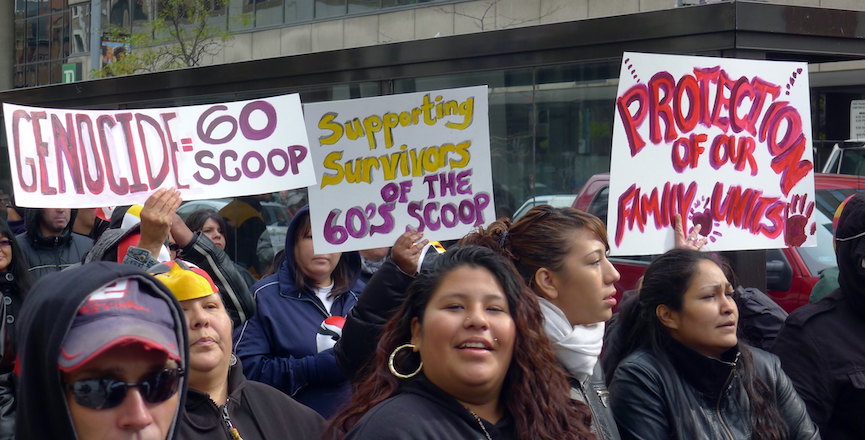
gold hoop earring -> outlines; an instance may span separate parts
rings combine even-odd
[[[421,371],[423,364],[422,360],[414,372],[407,374],[403,374],[397,371],[394,364],[395,357],[398,352],[404,348],[408,348],[413,350],[416,348],[415,344],[404,344],[394,349],[390,355],[389,358],[388,364],[390,372],[395,376],[402,379],[408,379],[418,374]]]

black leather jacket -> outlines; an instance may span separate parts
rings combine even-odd
[[[619,440],[620,436],[616,425],[614,419],[609,399],[609,394],[605,381],[602,367],[600,363],[595,366],[592,376],[587,376],[584,380],[580,381],[572,377],[568,379],[571,385],[571,398],[587,404],[591,411],[592,419],[591,431],[597,434],[598,440]]]
[[[610,386],[612,408],[622,439],[727,439],[734,440],[751,438],[750,405],[741,380],[740,372],[743,367],[738,348],[733,348],[721,358],[727,361],[706,357],[674,341],[670,350],[670,363],[664,364],[648,349],[640,349],[630,354],[618,365]],[[755,374],[763,380],[774,393],[774,397],[782,418],[787,426],[787,439],[820,439],[817,428],[808,416],[804,404],[781,369],[778,358],[759,349],[742,347],[751,351]]]

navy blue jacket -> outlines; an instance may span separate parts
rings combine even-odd
[[[350,396],[349,381],[337,364],[332,349],[319,352],[316,339],[323,320],[330,316],[346,316],[356,302],[364,284],[359,279],[361,266],[359,254],[355,252],[342,253],[341,264],[348,264],[352,288],[336,298],[330,310],[325,310],[322,302],[307,288],[296,286],[294,280],[294,254],[296,230],[299,224],[308,214],[309,209],[305,208],[298,212],[289,226],[286,236],[285,257],[276,274],[263,278],[252,287],[253,294],[256,298],[257,312],[246,324],[235,331],[235,349],[248,379],[266,383],[292,396],[298,401],[310,407],[326,418],[330,417]]]

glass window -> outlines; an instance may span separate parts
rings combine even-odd
[[[382,0],[382,7],[388,7],[408,5],[417,3],[417,0]]]
[[[314,17],[314,0],[287,0],[285,3],[285,22],[288,23],[310,20]]]
[[[108,12],[108,23],[113,26],[125,29],[131,29],[131,11],[130,0],[110,0]]]
[[[35,61],[47,61],[49,58],[49,16],[44,16],[35,19],[37,35],[36,36]]]
[[[343,16],[346,14],[346,0],[315,0],[315,18],[323,18]]]
[[[381,8],[381,0],[348,0],[348,13],[359,13],[372,12],[377,10]]]
[[[37,75],[36,82],[32,85],[41,85],[50,84],[50,74],[51,76],[50,67],[50,63],[46,62],[41,62],[37,64]]]
[[[147,32],[149,21],[156,17],[157,0],[132,0],[132,20],[133,32]]]
[[[283,13],[284,11],[283,0],[257,0],[256,6],[255,25],[257,27],[261,27],[280,24],[284,21]]]
[[[50,73],[49,71],[50,84],[61,83],[62,81],[62,68],[63,60],[55,61],[50,63]]]
[[[89,52],[90,28],[90,4],[72,5],[70,14],[71,20],[70,26],[71,38],[71,53],[76,54]]]
[[[37,64],[30,64],[25,66],[25,86],[34,86],[38,84],[37,77]]]
[[[49,59],[58,59],[64,56],[62,52],[64,41],[66,40],[64,30],[64,25],[63,14],[52,14],[50,18],[50,26]]]
[[[26,69],[24,65],[15,65],[14,82],[14,87],[18,88],[27,86],[25,73]]]
[[[25,24],[24,20],[15,20],[14,24],[15,28],[14,32],[15,34],[15,62],[16,64],[25,62],[25,51],[26,45]]]
[[[540,194],[576,193],[586,180],[594,174],[608,171],[612,137],[612,119],[617,82],[610,79],[618,77],[618,62],[600,62],[538,68],[535,98],[537,109],[536,145],[537,175],[536,187]]]
[[[252,28],[254,15],[254,0],[228,0],[228,23],[229,31],[239,31]]]

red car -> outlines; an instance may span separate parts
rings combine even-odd
[[[780,249],[770,249],[766,251],[767,293],[788,312],[808,303],[812,288],[819,279],[819,272],[828,267],[837,265],[832,244],[832,218],[837,207],[844,199],[855,192],[865,190],[865,177],[861,176],[815,173],[815,182],[817,237],[818,247],[803,248],[791,247]],[[598,216],[606,225],[609,190],[609,173],[593,175],[581,188],[572,206]],[[616,284],[618,301],[624,291],[634,289],[638,280],[654,256],[639,256],[635,257],[610,257],[622,277]]]

